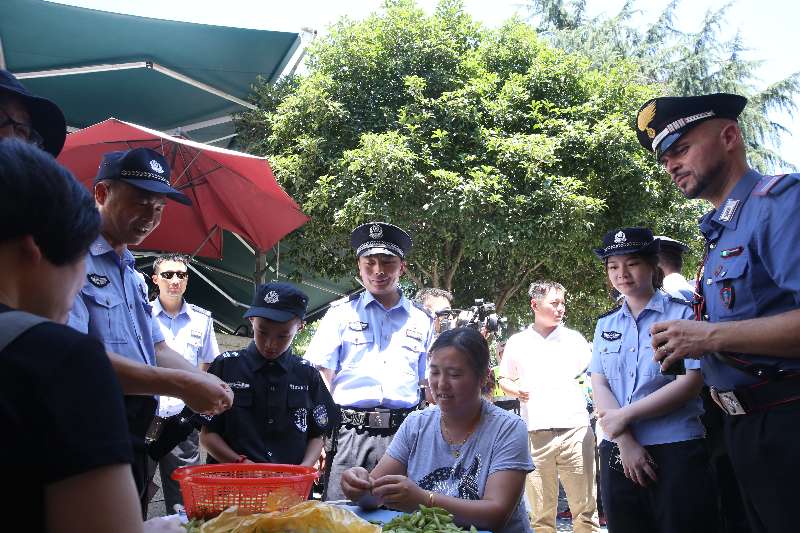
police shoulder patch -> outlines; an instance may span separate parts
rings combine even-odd
[[[783,175],[763,176],[761,179],[756,185],[752,193],[755,196],[759,196],[776,195],[781,193],[793,185],[800,181],[800,174],[781,174]]]
[[[607,316],[609,316],[615,313],[621,309],[621,305],[617,306],[602,314],[597,317],[598,319],[603,318]]]
[[[362,292],[356,292],[347,296],[334,301],[329,304],[331,308],[340,306],[340,305],[351,302],[359,298]]]

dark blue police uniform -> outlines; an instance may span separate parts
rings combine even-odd
[[[781,314],[800,308],[800,218],[794,215],[800,202],[800,179],[799,175],[762,176],[751,169],[739,179],[727,198],[719,206],[700,219],[700,228],[706,240],[706,251],[698,282],[697,318],[714,322],[738,321]],[[791,512],[794,506],[797,475],[800,471],[800,457],[794,448],[800,437],[800,358],[728,353],[705,355],[702,361],[702,370],[716,400],[725,413],[725,438],[752,531],[773,533],[796,531]],[[638,120],[640,143],[660,156],[687,131],[705,120],[717,118],[736,119],[746,104],[746,99],[737,95],[718,94],[681,98],[659,98],[646,102],[640,110]]]

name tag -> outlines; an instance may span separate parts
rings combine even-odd
[[[291,384],[290,382],[289,387],[290,390],[305,391],[309,390],[309,389],[308,385],[301,385]]]
[[[420,341],[422,340],[422,333],[416,330],[412,329],[406,329],[406,336],[415,340]]]
[[[191,332],[191,336],[194,337],[201,337],[203,333],[203,331],[201,330],[192,329]]]
[[[231,389],[238,390],[243,390],[251,388],[249,383],[242,382],[236,381],[238,382],[228,382],[228,386],[229,385]]]

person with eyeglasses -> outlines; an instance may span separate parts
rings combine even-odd
[[[154,262],[152,280],[158,289],[158,296],[150,302],[153,316],[168,346],[184,357],[188,363],[205,371],[220,352],[214,330],[211,312],[186,301],[184,297],[187,288],[189,257],[179,254],[169,254],[158,257]],[[172,472],[179,467],[200,464],[199,432],[195,429],[169,452],[158,460],[162,491],[167,512],[172,514],[176,504],[183,504],[178,482],[171,478]],[[181,399],[162,395],[159,399],[158,415],[164,424],[174,417],[179,417],[186,404]]]
[[[66,136],[66,124],[64,116],[59,107],[50,100],[33,95],[8,71],[0,69],[0,138],[15,137],[35,145],[56,157],[63,147]]]

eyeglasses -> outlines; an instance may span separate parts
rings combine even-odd
[[[44,140],[40,134],[29,124],[17,121],[13,119],[4,111],[0,110],[0,129],[10,127],[14,130],[15,135],[41,148],[44,144]]]
[[[170,280],[175,276],[180,280],[185,280],[188,276],[188,271],[166,271],[158,273],[163,279]]]

